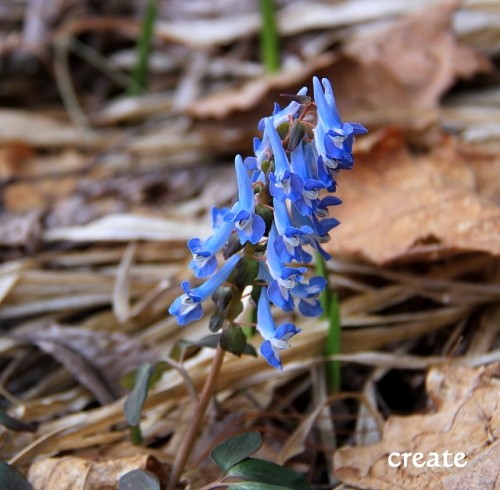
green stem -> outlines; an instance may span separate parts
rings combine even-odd
[[[223,362],[225,351],[218,345],[214,356],[210,370],[199,399],[194,409],[193,416],[190,422],[174,462],[169,483],[167,490],[174,490],[177,486],[182,475],[184,468],[191,453],[199,428],[201,422],[214,392],[215,387]]]
[[[142,433],[141,430],[140,425],[136,425],[138,426],[131,426],[129,427],[129,431],[130,437],[132,444],[137,445],[142,445],[143,441]]]
[[[327,319],[329,323],[326,342],[325,354],[330,355],[339,354],[341,349],[341,326],[338,296],[327,283],[325,290],[321,293],[320,302],[323,309],[323,318]],[[337,393],[340,389],[341,384],[340,361],[328,361],[326,364],[326,376],[328,388],[331,393]],[[328,281],[328,274],[324,258],[318,253],[316,253],[316,273]]]
[[[328,281],[328,276],[326,268],[326,264],[323,257],[320,253],[316,252],[315,255],[315,270],[316,274],[324,278]],[[327,285],[320,295],[320,304],[323,310],[322,318],[329,318],[329,302],[330,288],[328,283]]]
[[[329,290],[329,299],[328,297],[329,308],[328,313],[329,325],[327,337],[325,354],[330,355],[339,354],[341,350],[341,326],[338,296],[335,292]],[[328,387],[331,393],[336,393],[340,391],[341,383],[340,361],[330,361],[326,363],[326,374]]]

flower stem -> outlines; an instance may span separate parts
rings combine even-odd
[[[194,409],[193,416],[190,422],[174,462],[169,483],[167,490],[174,490],[178,484],[185,466],[190,455],[202,420],[209,403],[212,397],[221,367],[224,359],[225,351],[218,345],[211,365],[210,370],[199,399]]]

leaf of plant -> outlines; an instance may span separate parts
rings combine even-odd
[[[136,376],[133,390],[127,398],[124,405],[125,418],[130,426],[136,426],[139,424],[142,408],[146,399],[149,387],[149,381],[153,371],[153,365],[145,363],[138,368]]]
[[[175,344],[174,345],[169,355],[170,358],[177,362],[181,362],[181,360],[191,356],[195,354],[202,348],[206,347],[215,349],[217,346],[220,338],[220,334],[212,334],[202,338],[198,340],[192,340],[182,339]]]
[[[227,472],[233,467],[258,450],[262,444],[262,436],[257,432],[253,431],[231,437],[213,449],[210,454],[210,457],[214,463],[218,465],[223,471]]]
[[[135,469],[125,474],[120,478],[118,490],[160,490],[160,483],[157,477],[151,473],[145,471],[140,469]]]
[[[226,351],[230,352],[238,357],[242,355],[245,351],[246,343],[246,337],[241,328],[233,326],[226,329],[222,332],[220,342],[222,348]]]
[[[31,485],[19,471],[5,462],[0,461],[0,488],[7,490],[33,490],[33,487]]]
[[[248,458],[231,467],[227,472],[228,476],[238,477],[247,480],[274,485],[283,486],[291,490],[309,490],[309,485],[305,477],[289,469],[283,467],[271,462],[254,458]]]
[[[216,348],[219,342],[220,334],[212,334],[214,335],[209,335],[202,338],[196,341],[186,340],[184,339],[179,342],[179,345],[185,347],[203,347]]]
[[[289,490],[289,488],[284,486],[274,485],[258,482],[241,482],[230,485],[227,490]]]
[[[253,346],[253,345],[247,343],[245,347],[244,354],[250,355],[254,357],[258,357],[257,351],[256,350]]]
[[[148,388],[152,388],[156,382],[160,379],[163,373],[172,368],[164,361],[157,361],[153,366],[153,370],[149,379],[149,383]],[[121,386],[122,386],[129,391],[132,391],[135,385],[135,381],[137,373],[137,369],[125,374],[120,381]]]
[[[36,424],[30,423],[25,422],[12,417],[4,412],[0,410],[0,425],[1,425],[10,430],[20,432],[26,431],[27,432],[32,432],[36,430]]]

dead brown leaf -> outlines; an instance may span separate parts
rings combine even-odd
[[[152,348],[144,345],[140,342],[117,332],[112,333],[81,328],[40,321],[35,323],[32,327],[15,334],[15,339],[27,341],[36,345],[45,352],[51,355],[59,362],[84,386],[91,391],[102,404],[110,403],[121,394],[120,381],[123,375],[132,370],[144,362],[154,362],[158,357]]]
[[[329,252],[360,256],[380,264],[394,261],[435,258],[461,252],[484,252],[500,256],[500,211],[497,186],[480,184],[487,180],[497,182],[498,157],[484,155],[474,164],[472,158],[478,154],[465,149],[452,138],[444,138],[430,151],[420,154],[411,153],[401,134],[388,131],[372,149],[359,155],[354,170],[341,176],[339,194],[345,203],[333,211],[343,224],[334,232],[334,238],[326,247]]]
[[[7,209],[14,212],[27,212],[34,209],[45,209],[48,203],[61,199],[71,194],[76,189],[77,180],[72,176],[61,178],[40,178],[35,181],[26,181],[12,184],[7,187],[5,191],[4,198],[5,204]]]
[[[258,105],[260,117],[256,115],[257,122],[262,115],[261,107],[266,107],[262,99],[271,96],[272,100],[276,100],[276,92],[282,92],[291,86],[303,84],[314,72],[331,64],[335,57],[332,52],[318,57],[303,65],[280,71],[276,74],[253,80],[235,89],[213,94],[198,100],[188,108],[187,112],[191,115],[198,118],[214,118],[221,119],[227,117],[231,112],[251,110]],[[268,107],[273,107],[271,100]],[[227,127],[231,126],[226,121]]]
[[[5,144],[0,147],[0,181],[10,179],[18,174],[20,168],[22,169],[25,163],[31,159],[33,155],[33,150],[30,146],[20,142],[10,142],[12,143]]]
[[[163,488],[167,482],[169,471],[169,467],[151,455],[141,455],[132,457],[103,461],[93,461],[89,459],[74,457],[50,458],[35,462],[30,468],[28,478],[35,490],[72,490],[76,489],[89,490],[117,490],[120,477],[134,469],[141,469],[157,476]]]
[[[52,148],[57,148],[63,146],[70,146],[92,148],[99,148],[104,147],[110,143],[110,135],[102,133],[92,133],[86,132],[68,123],[68,120],[62,120],[52,116],[33,111],[27,111],[4,109],[0,109],[0,125],[2,128],[0,135],[0,144],[11,144],[14,142],[27,145],[29,147]]]
[[[490,67],[489,62],[470,47],[459,43],[453,31],[451,23],[454,8],[453,4],[425,7],[416,13],[372,30],[349,43],[342,49],[343,57],[332,66],[329,74],[334,84],[340,107],[353,111],[381,110],[385,111],[411,109],[431,109],[436,108],[442,95],[457,79],[470,77],[479,71],[485,71]]]
[[[436,409],[435,413],[402,417],[392,416],[385,424],[383,440],[377,444],[365,447],[344,447],[335,452],[334,461],[337,477],[345,483],[375,490],[400,489],[410,490],[500,489],[500,482],[498,478],[500,455],[500,411],[498,385],[500,364],[496,363],[476,369],[448,365],[432,369],[427,376],[427,389]],[[465,453],[466,466],[462,467],[417,467],[411,464],[394,468],[388,465],[388,455],[393,451],[414,453],[421,452],[429,459],[432,452],[443,454],[446,450],[453,454]]]

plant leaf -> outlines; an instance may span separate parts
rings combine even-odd
[[[164,361],[157,361],[152,367],[152,372],[149,379],[148,389],[152,388],[156,382],[160,379],[163,373],[172,368]],[[120,381],[121,386],[130,391],[132,391],[135,385],[135,380],[137,375],[138,369],[136,369],[125,374]]]
[[[234,436],[226,440],[211,451],[210,456],[213,462],[219,466],[223,471],[227,472],[233,467],[258,450],[262,444],[262,436],[257,432],[253,431]]]
[[[231,326],[223,331],[221,335],[220,343],[222,348],[226,351],[230,352],[235,355],[239,357],[245,352],[246,344],[246,337],[241,328],[235,326]]]
[[[289,488],[287,487],[259,482],[241,482],[230,485],[227,490],[289,490]]]
[[[256,349],[251,344],[247,343],[244,352],[244,354],[250,355],[254,357],[258,357],[258,355]]]
[[[216,348],[219,342],[220,334],[213,334],[204,337],[196,341],[188,340],[183,339],[179,341],[179,345],[183,347],[203,347]]]
[[[266,483],[273,485],[283,486],[291,490],[309,490],[309,485],[305,477],[289,469],[283,467],[271,462],[254,458],[248,458],[231,467],[227,472],[228,476],[238,477],[244,479],[254,482]]]
[[[19,471],[5,462],[0,461],[0,488],[7,490],[33,490],[33,487],[31,485]]]
[[[157,477],[153,474],[140,469],[135,469],[125,474],[120,478],[118,490],[160,490],[160,483]]]
[[[149,387],[149,379],[153,372],[153,365],[146,363],[139,367],[136,374],[134,388],[126,400],[124,406],[125,417],[127,422],[130,426],[136,426],[139,424],[142,408],[146,399]]]

